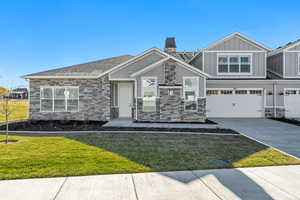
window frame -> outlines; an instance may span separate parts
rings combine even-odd
[[[183,94],[184,107],[184,111],[187,112],[197,112],[198,110],[198,106],[199,90],[199,77],[193,76],[184,76],[183,79],[183,86],[182,84],[183,91],[182,96]],[[196,79],[196,86],[197,86],[195,90],[195,99],[196,106],[195,110],[186,110],[186,102],[190,102],[185,99],[185,92],[188,91],[194,91],[194,90],[186,89],[185,84],[185,80],[188,79]]]
[[[141,97],[143,101],[143,105],[142,108],[143,112],[156,112],[157,108],[156,107],[157,107],[156,102],[158,91],[158,81],[157,77],[151,76],[145,76],[141,77]],[[153,89],[155,95],[154,98],[155,99],[154,102],[155,106],[154,106],[155,108],[152,110],[145,110],[144,105],[144,95],[145,89],[143,85],[143,81],[148,79],[154,79],[155,81],[155,86],[153,86],[154,91]],[[150,90],[145,90],[148,91]]]
[[[80,100],[80,95],[79,86],[41,86],[40,89],[40,112],[53,113],[65,112],[66,113],[74,113],[79,112],[80,104],[79,98]],[[78,97],[76,98],[68,98],[70,99],[64,98],[55,98],[55,89],[57,89],[58,88],[64,88],[65,90],[69,88],[74,88],[78,89]],[[52,110],[50,111],[43,111],[42,108],[42,100],[46,99],[50,99],[51,98],[46,98],[42,97],[42,90],[46,88],[51,88],[52,90]],[[64,100],[65,102],[65,109],[62,111],[55,111],[55,100]],[[69,111],[68,108],[68,100],[76,100],[78,101],[78,105],[77,110]]]
[[[298,75],[300,75],[300,53],[298,53],[298,61],[297,65],[298,69]]]
[[[252,75],[252,70],[253,66],[252,64],[253,58],[253,54],[249,53],[218,53],[216,57],[217,57],[217,75]],[[232,57],[238,57],[238,63],[232,63],[234,64],[238,64],[239,68],[239,72],[230,72],[230,58]],[[250,71],[248,72],[241,72],[241,65],[243,65],[243,64],[241,61],[241,57],[249,57],[250,61],[248,63],[244,63],[245,64],[249,64],[250,66]],[[225,65],[227,64],[227,72],[219,72],[219,65]],[[219,61],[219,57],[226,57],[227,59],[227,63],[220,62]]]

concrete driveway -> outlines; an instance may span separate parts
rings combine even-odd
[[[203,200],[287,200],[300,200],[300,166],[280,166],[278,167],[263,167],[236,169],[226,169],[204,170],[151,173],[108,175],[76,177],[49,178],[0,181],[0,188],[1,200],[86,200]]]
[[[300,158],[300,127],[282,122],[277,121],[268,119],[256,119],[252,118],[248,119],[242,118],[216,118],[212,120],[218,123],[220,127],[226,128],[230,128],[255,139],[269,145],[279,149],[280,150],[290,154],[299,158]]]

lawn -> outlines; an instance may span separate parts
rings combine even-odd
[[[9,106],[11,106],[13,111],[10,117],[9,118],[10,122],[12,120],[27,119],[28,117],[28,100],[10,100],[9,102]],[[0,122],[6,121],[5,120],[5,118],[3,114],[1,113],[2,105],[1,105],[3,102],[4,101],[0,100]]]
[[[147,134],[135,133],[127,134],[123,133],[115,134],[81,134],[64,137],[42,137],[20,136],[11,136],[10,139],[16,139],[20,141],[14,143],[6,144],[0,143],[0,179],[10,179],[40,177],[70,176],[100,174],[123,173],[158,171],[183,170],[234,167],[241,167],[294,164],[300,164],[300,160],[293,158],[240,135],[232,136],[196,135],[170,134]],[[210,159],[222,159],[230,163],[224,166],[209,162]],[[4,139],[4,135],[0,135],[0,140]]]

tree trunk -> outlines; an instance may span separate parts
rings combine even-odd
[[[6,120],[6,144],[8,144],[8,100],[6,100],[6,114],[5,112],[6,116],[5,114]]]

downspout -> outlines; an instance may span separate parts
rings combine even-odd
[[[276,84],[277,83],[276,80],[273,84],[273,104],[274,114],[274,118],[278,117],[277,116],[277,112],[276,111],[277,107],[277,103],[276,99],[277,95]]]

